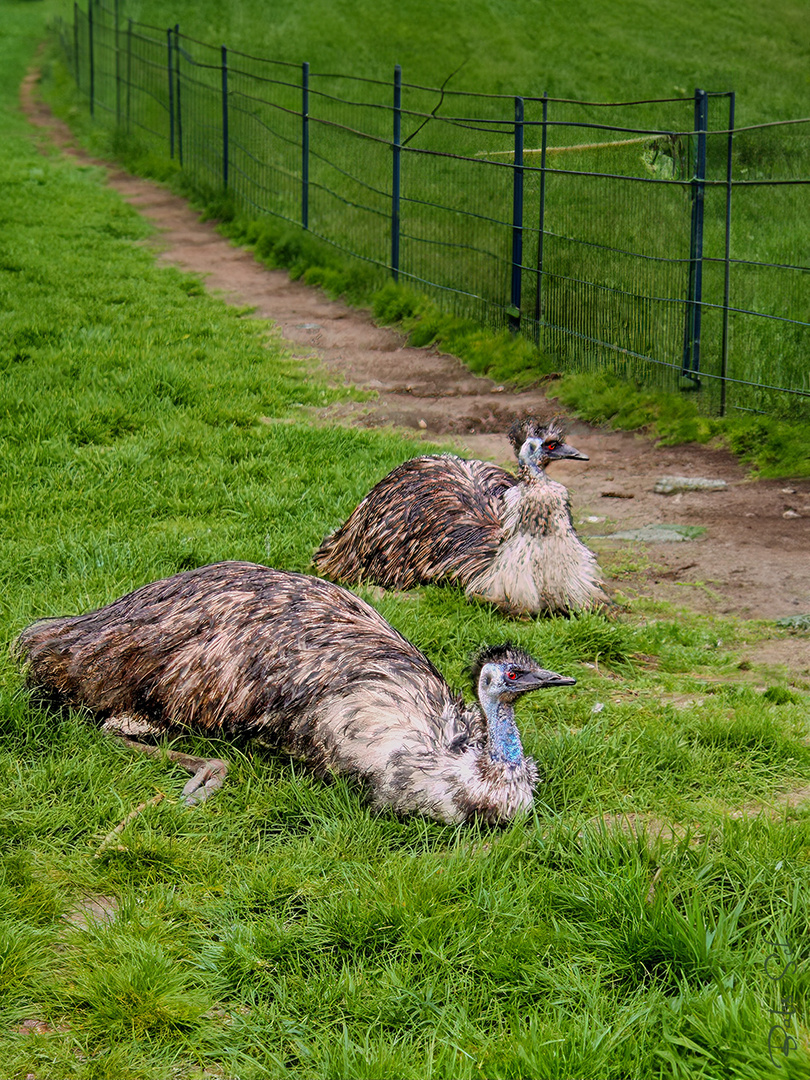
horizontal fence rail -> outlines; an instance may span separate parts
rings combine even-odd
[[[173,158],[193,183],[204,189],[227,192],[239,212],[299,226],[369,266],[381,285],[392,278],[430,295],[447,311],[526,336],[568,370],[604,369],[657,386],[695,390],[702,409],[720,415],[732,410],[810,418],[810,119],[735,128],[735,95],[696,90],[694,97],[615,103],[463,93],[406,83],[398,66],[391,81],[315,72],[306,64],[260,58],[136,21],[91,0],[85,13],[75,4],[73,25],[56,24],[66,59],[94,117],[105,116],[148,151]]]

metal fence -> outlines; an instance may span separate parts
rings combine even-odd
[[[524,335],[570,370],[604,368],[647,383],[695,391],[704,411],[749,410],[798,418],[810,415],[810,214],[806,205],[810,172],[810,119],[734,129],[735,94],[696,90],[693,97],[605,104],[543,98],[462,93],[405,83],[397,67],[392,82],[311,71],[308,65],[265,59],[134,21],[91,0],[85,13],[75,4],[73,25],[58,24],[63,50],[94,116],[102,114],[153,153],[171,156],[198,187],[227,192],[238,211],[301,227],[368,265],[381,284],[393,278],[433,297],[446,310]]]

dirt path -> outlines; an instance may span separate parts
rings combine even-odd
[[[692,444],[660,449],[645,438],[572,422],[569,440],[591,457],[588,463],[563,462],[554,466],[554,476],[569,486],[576,521],[611,575],[610,586],[628,595],[648,595],[698,610],[770,620],[810,612],[810,481],[751,481],[728,452]],[[40,103],[35,92],[37,72],[30,73],[21,89],[22,108],[45,140],[79,160],[107,168],[110,184],[159,230],[156,246],[159,260],[202,276],[211,290],[230,303],[253,306],[256,316],[274,321],[297,354],[321,365],[330,379],[376,390],[376,400],[327,411],[333,421],[369,426],[399,425],[464,453],[510,463],[511,453],[503,433],[515,414],[551,415],[558,410],[539,388],[514,393],[469,373],[458,360],[431,349],[411,349],[396,332],[375,326],[368,316],[288,278],[286,272],[265,270],[247,251],[233,246],[169,190],[94,160],[75,145],[71,132]],[[593,538],[606,534],[662,523],[703,527],[705,533],[695,541],[672,543],[645,543]],[[810,643],[800,635],[769,642],[763,659],[786,663],[793,671],[810,673]],[[723,490],[664,495],[652,492],[657,479],[670,475],[722,479],[729,485]]]

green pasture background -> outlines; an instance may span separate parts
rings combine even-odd
[[[793,178],[810,175],[810,144],[803,125],[744,130],[763,115],[772,121],[791,86],[789,118],[803,115],[805,83],[794,7],[779,8],[765,43],[753,36],[755,9],[744,6],[731,21],[720,7],[687,13],[664,4],[652,29],[645,4],[623,14],[630,49],[611,48],[615,94],[605,90],[588,50],[595,21],[611,41],[617,18],[598,4],[553,9],[533,64],[517,66],[511,51],[490,49],[505,16],[501,8],[478,4],[464,14],[464,56],[459,60],[458,35],[440,34],[447,8],[425,23],[414,8],[408,27],[426,26],[418,71],[403,77],[436,85],[438,69],[453,73],[439,118],[414,141],[463,156],[403,155],[404,230],[430,242],[403,241],[403,285],[394,286],[387,274],[390,154],[385,145],[351,138],[349,127],[389,139],[392,65],[385,58],[413,45],[389,26],[387,5],[361,23],[369,41],[381,26],[380,48],[372,61],[356,41],[360,23],[339,5],[260,8],[196,4],[170,14],[168,5],[120,4],[121,42],[129,15],[154,23],[154,44],[134,43],[152,59],[134,67],[133,122],[127,135],[112,126],[116,102],[128,113],[130,91],[118,99],[111,82],[110,29],[97,39],[96,121],[87,125],[86,27],[79,30],[82,92],[73,107],[58,64],[49,70],[48,94],[55,107],[79,122],[98,152],[119,155],[135,170],[172,179],[232,236],[269,262],[373,308],[378,317],[410,331],[414,342],[436,342],[500,381],[537,379],[557,367],[569,374],[560,397],[585,418],[625,424],[641,410],[655,433],[671,441],[721,436],[763,475],[806,475],[810,469],[802,428],[806,422],[807,347],[802,276],[794,269],[771,269],[759,263],[802,264],[809,236],[802,186],[735,186],[732,223],[731,281],[728,367],[722,367],[725,206],[723,186],[706,188],[701,391],[659,395],[653,387],[678,388],[683,334],[684,265],[689,253],[689,192],[676,186],[589,178],[589,169],[651,178],[638,145],[562,154],[551,161],[583,174],[548,173],[543,318],[534,324],[537,174],[527,170],[522,316],[525,338],[494,332],[506,319],[509,271],[511,172],[474,157],[511,146],[510,132],[485,136],[472,117],[512,110],[510,100],[462,95],[502,88],[506,70],[522,93],[539,93],[550,68],[568,70],[566,49],[579,48],[578,76],[591,78],[586,100],[674,95],[670,103],[610,110],[552,103],[551,117],[679,129],[691,126],[693,85],[737,91],[734,181]],[[184,169],[177,173],[181,125],[177,119],[175,161],[168,159],[164,22],[190,36],[184,47],[212,66],[190,68],[183,102]],[[310,234],[286,222],[299,219],[300,57],[311,60]],[[222,106],[219,40],[228,42],[232,88],[230,195],[222,196],[218,128]],[[403,131],[407,141],[416,133],[418,111],[436,108],[436,92],[408,86]],[[515,5],[508,24],[522,48],[537,40],[531,6]],[[672,56],[697,62],[701,78],[667,90]],[[726,137],[709,135],[709,178],[725,177]],[[273,105],[261,103],[262,86],[236,74],[240,68],[271,80]],[[767,57],[787,40],[778,93]],[[712,98],[709,128],[724,127],[726,99]],[[578,141],[576,132],[551,128],[551,144]],[[460,113],[471,120],[459,126],[441,124],[442,115]],[[363,184],[349,179],[358,156],[364,160]],[[275,66],[246,59],[239,51],[283,62]],[[548,356],[529,343],[536,328]],[[539,117],[537,103],[527,106],[527,119]],[[720,377],[730,378],[721,406]],[[717,71],[727,78],[722,85],[709,81]],[[344,63],[332,64],[335,43]],[[255,200],[268,211],[254,217]],[[528,128],[530,146],[540,129]],[[331,27],[326,40],[316,27]]]
[[[216,559],[243,558],[305,570],[314,546],[385,470],[417,452],[417,444],[398,434],[349,430],[320,422],[316,410],[355,391],[331,388],[286,350],[271,327],[209,297],[198,280],[155,264],[143,220],[104,185],[103,172],[36,149],[37,137],[18,110],[18,88],[56,4],[3,0],[0,45],[0,639],[0,1075],[11,1078],[409,1077],[486,1078],[802,1078],[809,1075],[807,929],[810,912],[810,830],[805,805],[785,810],[784,796],[810,784],[807,678],[756,662],[758,645],[789,634],[772,625],[706,617],[620,596],[617,616],[512,622],[448,589],[367,596],[461,688],[469,650],[486,641],[516,640],[579,683],[521,703],[519,724],[542,775],[535,815],[499,832],[370,814],[355,783],[321,784],[290,760],[184,739],[184,748],[230,757],[230,781],[211,804],[189,813],[178,800],[184,778],[169,762],[138,757],[98,733],[78,711],[60,719],[32,707],[4,645],[35,617],[89,609],[159,576]],[[619,578],[639,552],[605,553]],[[109,835],[135,808],[161,794],[117,834]]]
[[[640,0],[618,5],[607,0],[577,0],[540,5],[533,0],[472,0],[461,9],[451,0],[405,0],[401,2],[297,0],[244,0],[227,6],[211,0],[126,0],[121,9],[125,15],[160,27],[179,25],[183,32],[201,40],[291,62],[309,61],[315,71],[359,74],[388,81],[398,62],[407,81],[435,87],[464,63],[449,85],[454,90],[508,94],[538,95],[594,101],[623,101],[692,95],[695,85],[710,90],[734,89],[739,97],[739,124],[752,124],[807,115],[807,71],[810,54],[804,4],[795,0],[776,0],[764,18],[761,4],[747,0],[731,5],[715,0],[704,3]]]

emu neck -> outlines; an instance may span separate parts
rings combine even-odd
[[[534,461],[530,462],[522,461],[520,469],[520,478],[525,482],[544,482],[548,480],[547,474],[541,464]]]
[[[488,748],[490,761],[515,767],[523,761],[523,753],[521,741],[514,718],[514,708],[511,703],[495,701],[483,704],[488,730]]]

